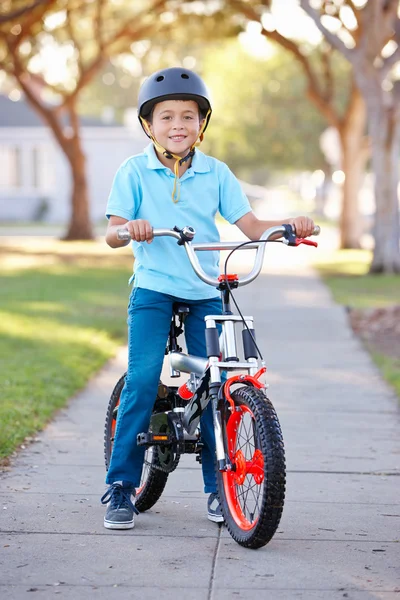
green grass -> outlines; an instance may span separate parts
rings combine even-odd
[[[388,382],[395,390],[400,400],[400,359],[396,359],[392,357],[383,355],[383,354],[372,351],[372,355],[375,362],[381,370],[384,377]]]
[[[28,436],[34,435],[52,416],[56,410],[62,407],[115,352],[126,339],[126,309],[129,291],[127,283],[133,259],[117,257],[115,261],[95,253],[90,260],[70,256],[71,246],[65,245],[65,255],[56,252],[51,261],[48,247],[45,256],[39,251],[34,255],[15,252],[0,247],[0,270],[3,265],[0,284],[0,458],[6,457]],[[22,263],[31,263],[30,268],[22,268]]]
[[[385,307],[400,303],[400,277],[395,275],[371,275],[367,273],[372,256],[370,251],[364,250],[340,250],[319,258],[315,266],[330,289],[336,302],[351,308],[362,309]],[[400,360],[369,348],[373,358],[388,383],[392,385],[400,399]]]
[[[314,264],[331,290],[336,302],[354,308],[372,308],[389,306],[399,302],[400,294],[400,277],[396,275],[372,275],[368,274],[369,265],[371,260],[371,252],[366,250],[338,250],[318,259]]]

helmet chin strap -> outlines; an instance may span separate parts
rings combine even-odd
[[[180,196],[179,167],[193,157],[195,153],[195,148],[199,146],[203,140],[203,133],[208,121],[208,118],[211,111],[209,110],[203,122],[196,139],[186,156],[182,157],[169,151],[160,144],[153,135],[151,131],[150,126],[147,120],[140,116],[140,120],[145,131],[148,136],[152,141],[157,151],[168,159],[175,158],[174,169],[174,185],[172,195],[172,199],[174,203],[178,203]]]

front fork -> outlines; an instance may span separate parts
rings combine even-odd
[[[259,389],[266,387],[258,380],[265,372],[267,368],[263,367],[254,375],[236,375],[228,379],[224,382],[215,382],[210,384],[210,400],[212,403],[213,417],[215,437],[217,466],[219,471],[228,471],[232,470],[232,465],[226,445],[227,441],[224,435],[221,412],[218,408],[219,402],[222,395],[222,400],[228,404],[227,410],[231,412],[235,411],[235,405],[230,393],[230,386],[235,383],[242,383],[253,386]]]
[[[225,448],[224,436],[223,432],[221,414],[220,410],[218,408],[218,397],[221,386],[221,383],[214,383],[210,385],[210,399],[212,406],[214,430],[216,447],[216,457],[218,470],[223,471],[227,470],[228,461],[227,458],[227,452]]]

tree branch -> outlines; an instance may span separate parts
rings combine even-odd
[[[66,153],[67,155],[69,151],[68,145],[68,141],[63,133],[61,124],[56,115],[56,111],[46,106],[35,93],[29,84],[29,74],[23,70],[23,68],[19,61],[18,57],[15,57],[14,64],[15,71],[14,75],[23,91],[33,107],[42,118],[51,128],[57,140]]]
[[[37,5],[37,10],[30,11],[26,18],[20,23],[21,27],[21,31],[18,35],[14,35],[8,32],[7,41],[8,46],[15,49],[21,44],[24,39],[30,35],[32,30],[33,26],[41,20],[51,6],[55,4],[58,0],[46,0],[46,3],[41,3]]]
[[[398,112],[399,111],[400,103],[400,81],[395,81],[394,83],[393,90],[394,104],[397,108]]]
[[[345,3],[352,11],[357,22],[358,29],[361,29],[362,25],[362,21],[359,10],[355,5],[353,1],[354,0],[346,0]]]
[[[398,32],[397,27],[399,23],[398,12],[399,3],[398,0],[387,0],[382,10],[383,30],[384,35],[385,39],[385,43],[395,35],[395,37]]]
[[[299,47],[296,43],[280,34],[277,30],[269,31],[262,27],[261,34],[268,39],[273,41],[292,53],[302,66],[308,82],[307,94],[310,99],[317,107],[331,125],[338,128],[341,126],[341,120],[337,112],[329,101],[326,95],[321,91],[318,79],[306,55],[302,53]],[[246,2],[242,2],[239,0],[230,0],[229,5],[233,7],[250,21],[256,21],[260,22],[260,16],[251,5]]]
[[[104,48],[105,50],[122,38],[125,37],[135,36],[135,33],[138,29],[132,25],[131,21],[128,21],[112,38],[104,42]],[[135,16],[134,21],[135,23],[140,19],[149,15],[160,14],[165,7],[168,0],[154,0],[153,4],[146,11],[142,11]],[[153,24],[150,28],[154,28]]]
[[[322,48],[321,56],[325,81],[325,92],[324,97],[327,102],[331,102],[333,97],[333,88],[334,90],[331,62],[331,56],[332,48],[329,44],[327,48]]]
[[[69,36],[73,44],[76,49],[78,54],[77,63],[79,74],[82,74],[83,69],[82,54],[82,47],[75,34],[73,25],[72,21],[72,17],[73,9],[71,9],[69,3],[68,4],[66,10],[66,28]],[[76,12],[76,7],[75,10]]]
[[[341,29],[345,30],[353,39],[356,44],[356,36],[355,36],[353,31],[348,28],[343,20],[342,16],[340,14],[340,8],[343,8],[335,5],[335,7],[334,7],[336,10],[335,14],[331,14],[341,23]],[[354,12],[354,7],[353,9],[353,14]],[[330,6],[332,6],[331,3]]]
[[[313,8],[312,8],[307,0],[300,0],[300,5],[306,13],[312,19],[319,30],[324,36],[330,45],[335,48],[340,52],[351,62],[353,61],[353,51],[346,47],[339,37],[328,30],[321,22],[319,13]]]
[[[106,54],[99,53],[89,66],[83,69],[80,77],[75,88],[71,93],[64,97],[63,103],[57,107],[57,112],[62,112],[66,108],[73,104],[81,90],[85,87],[96,74],[100,68],[107,58]]]
[[[17,9],[7,14],[0,14],[0,24],[7,23],[24,15],[32,11],[39,6],[43,4],[49,4],[49,0],[37,0],[31,4],[31,5]]]
[[[99,44],[97,55],[87,67],[81,66],[80,76],[75,88],[68,96],[64,97],[63,103],[57,107],[57,111],[60,112],[72,105],[80,92],[93,78],[97,73],[108,57],[111,51],[111,47],[125,37],[129,44],[136,40],[143,39],[144,36],[154,29],[154,24],[148,24],[133,28],[130,22],[122,27],[112,38]],[[156,0],[153,4],[150,11],[156,10],[160,11],[164,8],[167,0]],[[135,22],[149,14],[149,9],[136,15]]]
[[[104,4],[105,0],[97,0],[97,8],[95,21],[94,26],[95,31],[94,33],[101,53],[104,52],[104,47],[103,32],[102,28],[104,19],[103,18],[103,14]]]
[[[388,57],[383,60],[383,63],[381,69],[380,67],[380,71],[384,77],[388,74],[392,67],[399,61],[400,61],[400,46],[398,46],[394,52]]]

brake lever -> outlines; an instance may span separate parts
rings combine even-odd
[[[318,247],[318,243],[309,239],[301,238],[296,237],[294,243],[290,243],[289,241],[289,245],[294,246],[298,246],[301,244],[303,244],[311,246]]]
[[[297,247],[301,244],[303,244],[311,246],[318,247],[318,243],[308,239],[297,237],[294,231],[292,226],[288,224],[284,224],[285,232],[284,236],[287,241],[289,246]]]

